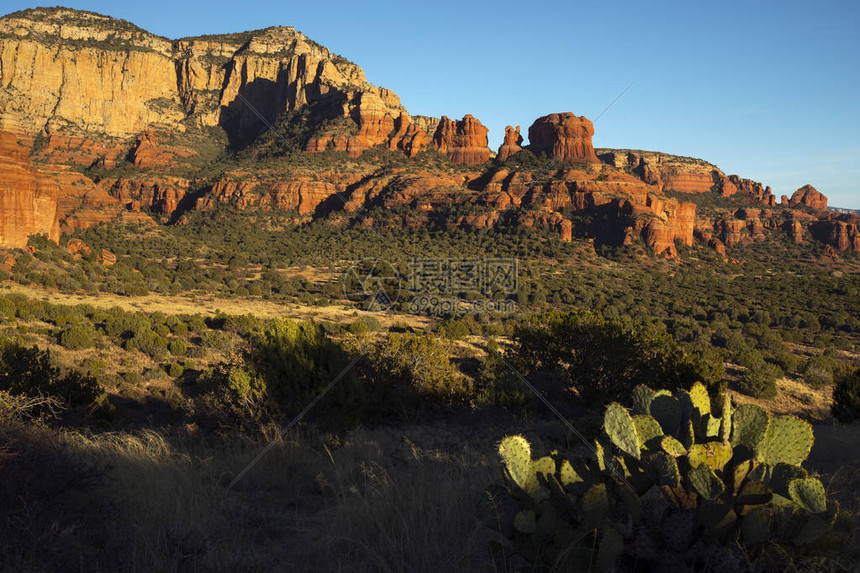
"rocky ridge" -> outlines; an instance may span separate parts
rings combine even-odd
[[[450,212],[457,225],[481,229],[511,218],[524,227],[547,226],[569,241],[573,238],[572,214],[601,215],[587,232],[619,245],[642,241],[654,253],[677,256],[676,245],[692,246],[697,239],[717,250],[764,239],[774,230],[796,243],[813,238],[840,250],[860,250],[857,221],[849,215],[822,213],[827,199],[808,185],[777,205],[769,187],[722,171],[706,161],[647,151],[593,149],[594,126],[586,117],[561,112],[540,117],[529,127],[529,144],[524,146],[519,127],[509,127],[494,162],[487,144],[487,128],[471,114],[457,120],[410,115],[393,91],[370,84],[360,67],[319,45],[291,27],[275,27],[245,33],[167,40],[122,21],[91,13],[60,8],[27,10],[0,19],[0,125],[12,126],[0,144],[0,170],[7,174],[0,199],[6,206],[1,243],[21,247],[30,233],[46,233],[53,239],[66,232],[115,218],[152,223],[148,212],[181,222],[184,211],[211,209],[218,205],[293,212],[300,218],[346,215],[366,206],[411,207],[410,224],[426,224],[431,213]],[[271,170],[241,167],[223,170],[220,175],[197,178],[193,173],[210,146],[217,155],[227,147],[252,149],[259,134],[286,118],[297,118],[307,134],[299,149],[307,155],[341,151],[354,160],[349,168]],[[413,159],[424,151],[438,152],[459,169],[397,167],[384,169],[362,154],[377,147]],[[749,208],[700,213],[691,197],[711,195],[738,201]],[[551,170],[509,166],[508,159],[545,154]]]

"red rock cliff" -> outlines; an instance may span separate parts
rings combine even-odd
[[[594,128],[592,122],[583,116],[579,116],[569,113],[556,113],[538,118],[529,128],[529,147],[537,155],[543,152],[547,153],[554,159],[561,161],[571,161],[600,163],[593,149],[592,139]]]
[[[788,202],[788,206],[794,208],[794,207],[803,206],[815,209],[826,210],[827,206],[827,197],[820,193],[812,186],[807,184],[795,191]]]
[[[488,147],[488,129],[471,115],[466,114],[461,121],[452,120],[445,116],[442,117],[434,135],[433,141],[437,149],[442,153],[446,154],[452,162],[470,165],[475,165],[483,163],[489,160],[490,151]]]
[[[52,241],[59,241],[58,203],[58,186],[34,168],[30,163],[28,156],[28,147],[19,143],[19,136],[9,131],[0,131],[0,246],[21,247],[26,245],[29,236],[33,234],[47,234]]]
[[[503,161],[521,150],[521,146],[523,139],[520,133],[520,127],[506,126],[504,140],[498,151],[497,158],[499,161]]]

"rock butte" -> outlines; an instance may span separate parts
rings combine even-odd
[[[769,187],[722,171],[705,161],[648,151],[593,149],[593,122],[572,113],[553,113],[536,119],[528,129],[529,145],[524,146],[520,128],[508,126],[496,159],[491,161],[487,128],[469,113],[459,120],[410,115],[393,91],[370,84],[361,68],[288,27],[273,27],[246,33],[167,40],[125,22],[88,12],[51,8],[22,11],[0,18],[0,196],[0,245],[24,246],[30,234],[43,233],[57,241],[59,234],[117,219],[153,224],[147,210],[181,223],[184,209],[212,209],[219,205],[295,212],[301,218],[348,214],[366,205],[411,206],[410,225],[423,224],[433,211],[463,205],[473,206],[455,221],[464,227],[483,228],[494,225],[508,206],[523,207],[516,215],[522,227],[547,226],[572,241],[573,225],[564,212],[601,213],[590,232],[619,244],[639,238],[655,253],[676,256],[676,244],[692,245],[697,239],[721,252],[734,245],[765,239],[768,230],[779,230],[796,243],[813,238],[841,250],[860,250],[857,218],[825,212],[828,199],[807,185],[777,205]],[[379,172],[374,162],[358,163],[349,171],[333,165],[316,172],[302,168],[285,173],[262,169],[231,170],[204,182],[194,179],[193,162],[208,152],[255,145],[267,126],[285,118],[299,128],[314,127],[301,144],[302,153],[342,152],[353,159],[374,148],[400,152],[410,159],[429,149],[462,166],[454,170],[397,166]],[[700,215],[694,203],[665,195],[669,192],[739,197],[752,204],[748,210]],[[553,171],[537,182],[529,169],[509,169],[506,161],[523,150],[553,159]],[[98,182],[79,172],[81,168],[104,170]]]

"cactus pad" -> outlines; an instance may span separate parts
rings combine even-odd
[[[770,488],[775,492],[785,497],[790,497],[789,486],[790,482],[796,479],[805,478],[809,475],[803,467],[783,463],[779,463],[772,468],[769,483]]]
[[[702,418],[702,422],[704,433],[707,439],[719,438],[722,424],[722,420],[709,414]]]
[[[500,443],[498,450],[500,456],[511,478],[518,487],[529,494],[538,488],[536,476],[532,463],[530,445],[526,439],[518,435],[505,437]]]
[[[622,536],[615,528],[608,528],[605,532],[599,546],[597,558],[598,569],[602,572],[609,571],[613,566],[619,557],[624,551],[624,541]]]
[[[736,505],[740,505],[747,506],[742,509],[742,513],[749,511],[751,506],[758,506],[770,502],[773,496],[769,488],[763,482],[751,480],[746,482],[738,494],[735,500]]]
[[[601,483],[593,486],[582,496],[581,502],[582,510],[586,513],[592,513],[607,514],[609,511],[609,502],[605,483]]]
[[[696,382],[692,387],[688,393],[694,409],[698,410],[699,415],[702,416],[710,415],[711,413],[710,397],[706,388],[701,382]]]
[[[733,446],[746,446],[750,451],[755,451],[763,440],[770,424],[770,414],[762,408],[753,404],[746,404],[736,408],[732,415],[732,430],[730,439]]]
[[[561,486],[567,486],[575,483],[584,481],[582,477],[578,474],[568,460],[563,460],[559,471]]]
[[[682,419],[682,408],[680,402],[668,392],[659,391],[650,404],[650,413],[659,423],[665,434],[670,434],[677,435]]]
[[[808,456],[814,441],[813,429],[809,423],[792,415],[774,417],[769,424],[764,438],[756,450],[756,457],[768,464],[775,465],[781,462],[799,466]]]
[[[605,449],[599,440],[594,440],[594,453],[598,466],[599,470],[602,472],[606,471],[607,457],[605,453]]]
[[[767,508],[761,507],[756,507],[743,517],[741,523],[741,531],[745,545],[752,546],[759,545],[766,542],[771,536],[771,531],[773,520]]]
[[[675,488],[680,486],[681,478],[680,472],[675,458],[674,458],[663,452],[658,452],[649,458],[649,464],[656,476],[657,485],[664,485]]]
[[[656,419],[649,415],[634,415],[632,417],[635,429],[639,440],[640,449],[654,449],[659,447],[660,438],[663,436],[663,431]]]
[[[732,457],[732,448],[730,443],[714,442],[703,444],[694,444],[688,451],[688,460],[691,467],[695,468],[703,464],[712,469],[717,470],[722,470]]]
[[[726,392],[722,407],[721,418],[720,439],[724,442],[729,442],[730,440],[732,424],[732,404],[730,395]]]
[[[674,458],[678,458],[687,454],[686,448],[676,439],[670,435],[667,435],[662,438],[660,445],[663,451]]]
[[[802,478],[792,480],[789,484],[789,492],[792,500],[803,508],[812,513],[824,513],[827,509],[826,493],[823,485],[817,478]]]
[[[619,449],[636,459],[640,459],[640,453],[639,438],[637,434],[633,419],[624,407],[617,403],[611,403],[606,409],[604,417],[604,428],[612,443]]]
[[[536,516],[534,512],[530,510],[522,510],[517,513],[514,519],[514,526],[517,531],[527,534],[533,534],[537,529],[536,520]]]
[[[656,393],[650,388],[644,385],[637,385],[632,392],[632,407],[634,414],[643,415],[650,415],[650,405]]]
[[[691,485],[700,496],[706,500],[713,501],[724,492],[724,485],[721,479],[716,475],[712,469],[705,464],[692,468],[687,475]]]
[[[693,424],[692,420],[687,420],[682,426],[680,432],[680,440],[683,446],[688,449],[695,444],[695,433]]]

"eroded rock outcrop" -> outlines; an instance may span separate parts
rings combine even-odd
[[[117,160],[117,146],[129,149],[137,136],[148,129],[182,134],[189,125],[224,127],[233,143],[252,139],[283,114],[311,105],[320,118],[354,118],[361,123],[361,139],[373,141],[381,128],[373,114],[395,121],[405,111],[395,93],[368,83],[361,68],[315,43],[291,27],[272,27],[247,34],[236,34],[171,41],[154,35],[121,20],[63,8],[37,9],[14,13],[0,19],[0,103],[5,110],[23,116],[22,130],[29,135],[50,134],[55,159],[86,165],[102,160],[108,167]],[[147,156],[148,143],[140,153],[143,164],[158,164],[164,156]]]
[[[444,154],[453,162],[468,165],[475,165],[483,163],[489,160],[490,154],[487,135],[489,130],[471,115],[467,114],[460,120],[452,120],[445,116],[441,118],[433,138],[433,143],[440,152]]]
[[[775,196],[773,195],[769,186],[765,186],[761,183],[748,179],[739,177],[738,175],[729,175],[727,179],[731,187],[724,187],[721,193],[724,196],[730,196],[736,193],[740,193],[756,202],[769,206],[775,206],[776,202]],[[733,192],[726,193],[726,189],[731,189]]]
[[[45,234],[55,242],[59,240],[59,227],[58,208],[59,188],[48,176],[34,168],[28,158],[28,145],[20,143],[21,136],[13,132],[0,130],[0,246],[15,247],[22,247],[26,245],[30,234]],[[0,121],[0,127],[8,127]]]
[[[522,147],[523,138],[520,133],[520,126],[514,127],[510,126],[506,126],[504,140],[497,153],[497,158],[499,161],[503,161],[520,151]]]
[[[658,191],[666,190],[687,193],[704,193],[712,191],[719,180],[726,177],[717,167],[703,160],[650,151],[599,149],[596,152],[602,161],[620,169],[624,169],[637,176],[646,183],[658,186]]]
[[[812,231],[816,239],[824,243],[829,247],[839,251],[860,251],[860,215],[841,214],[830,216],[826,219],[815,222],[812,226]]]
[[[529,128],[529,148],[537,155],[544,153],[559,161],[588,162],[599,163],[593,147],[592,140],[594,129],[592,122],[583,116],[577,116],[572,113],[555,113],[538,118]]]
[[[827,210],[827,197],[820,193],[812,186],[807,184],[796,190],[788,201],[788,206],[792,208],[801,206],[819,210]]]

